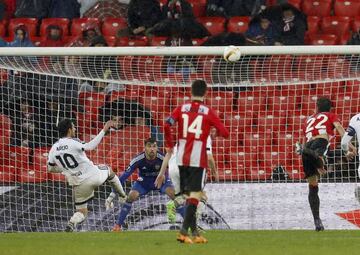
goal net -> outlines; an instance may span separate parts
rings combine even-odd
[[[294,143],[302,141],[306,118],[315,112],[317,98],[325,96],[333,100],[333,109],[346,129],[351,117],[359,111],[360,89],[360,48],[343,46],[305,47],[244,47],[239,61],[230,64],[222,59],[224,47],[134,48],[15,48],[10,51],[0,49],[1,84],[0,149],[0,231],[62,231],[74,211],[72,192],[63,175],[46,172],[48,150],[58,138],[57,123],[64,118],[71,118],[76,121],[78,138],[89,142],[101,129],[105,121],[117,118],[120,127],[106,136],[96,150],[86,153],[95,164],[106,164],[121,175],[134,156],[143,151],[145,138],[155,137],[161,150],[163,145],[163,121],[176,106],[190,100],[190,84],[195,79],[204,79],[210,87],[205,102],[215,110],[231,133],[230,139],[214,138],[211,144],[220,179],[208,172],[206,189],[209,199],[206,208],[199,217],[199,225],[206,229],[313,229],[313,221],[307,199],[308,188],[305,180],[300,158],[295,152]],[[322,175],[319,194],[321,199],[320,215],[326,228],[335,229],[354,229],[360,226],[360,207],[356,194],[358,178],[358,160],[348,162],[340,150],[340,138],[338,134],[332,139],[328,155],[327,174]],[[167,197],[155,191],[135,202],[125,223],[131,230],[166,229],[170,227],[166,214]],[[120,209],[116,202],[114,210],[105,211],[104,201],[112,189],[105,185],[99,188],[89,206],[90,212],[80,231],[109,231],[115,223]],[[127,192],[137,177],[136,173],[126,183]],[[178,215],[177,224],[182,221]]]

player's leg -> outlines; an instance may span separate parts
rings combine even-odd
[[[88,211],[87,208],[87,202],[93,198],[94,194],[94,187],[92,184],[92,178],[88,178],[90,179],[81,184],[73,187],[73,194],[75,201],[75,205],[76,211],[70,219],[66,228],[65,229],[66,232],[73,232],[76,228],[78,224],[80,224],[86,219]]]
[[[189,196],[186,200],[186,209],[185,216],[182,227],[180,231],[181,236],[186,236],[190,227],[191,232],[194,237],[194,242],[199,243],[206,243],[207,241],[205,238],[201,237],[199,233],[197,228],[196,217],[196,213],[199,202],[202,196],[202,190],[204,186],[205,176],[205,171],[203,168],[189,167],[184,168],[180,168],[180,175],[181,187],[184,191],[189,193]]]
[[[132,203],[137,200],[139,196],[143,195],[147,193],[147,189],[146,191],[139,182],[135,182],[130,192],[129,193],[125,203],[122,205],[121,210],[119,214],[117,222],[114,227],[112,231],[117,232],[121,230],[121,226],[123,226],[127,216],[130,212],[132,207]]]
[[[104,166],[107,167],[108,175],[107,181],[112,187],[115,192],[121,197],[125,197],[126,195],[118,177],[112,170],[109,166]],[[100,169],[100,166],[99,167]]]
[[[175,189],[170,180],[171,179],[167,179],[160,189],[161,193],[165,193],[171,200],[167,204],[167,215],[170,222],[175,222],[176,216],[175,212],[178,212],[184,219],[185,211],[184,200],[181,200],[179,196],[175,196]]]
[[[170,223],[175,223],[176,217],[176,212],[178,212],[184,219],[185,209],[185,201],[184,197],[181,193],[180,190],[180,179],[179,168],[176,163],[177,162],[173,160],[169,162],[169,176],[173,185],[174,189],[174,195],[175,197],[170,200],[167,204],[167,216]]]
[[[325,152],[327,148],[325,144],[320,145],[321,141],[316,141],[316,140],[307,144],[304,149],[302,153],[302,159],[304,168],[305,176],[309,184],[308,200],[314,220],[315,228],[316,231],[320,231],[324,230],[320,217],[320,200],[318,194],[319,189],[318,184],[318,176],[323,173],[324,166],[324,162],[321,156]],[[321,152],[318,148],[322,147]]]

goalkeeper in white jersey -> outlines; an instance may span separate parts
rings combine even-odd
[[[100,186],[106,181],[110,184],[122,200],[125,200],[126,196],[118,178],[109,166],[103,165],[96,166],[86,155],[85,151],[94,150],[101,141],[105,134],[112,127],[117,123],[111,121],[107,121],[103,129],[94,139],[87,143],[82,143],[77,139],[75,139],[76,131],[75,127],[70,119],[64,119],[58,123],[58,130],[60,139],[53,145],[49,153],[48,160],[48,172],[60,172],[66,176],[68,182],[73,188],[73,195],[75,202],[76,211],[69,221],[65,231],[68,232],[72,232],[78,224],[82,223],[86,219],[88,211],[87,206],[87,202],[93,198],[94,194],[94,189]]]
[[[177,149],[175,145],[173,150],[173,154],[171,155],[167,153],[163,161],[160,172],[165,171],[168,166],[169,174],[170,178],[174,186],[175,192],[175,199],[168,202],[167,205],[167,213],[168,219],[170,223],[174,224],[176,219],[175,200],[179,204],[183,204],[185,201],[184,195],[180,193],[180,178],[179,169],[176,158],[176,153]],[[210,169],[212,176],[214,176],[216,183],[219,179],[218,171],[215,164],[215,161],[212,154],[212,141],[210,135],[207,140],[206,150],[207,150],[208,161],[208,165]],[[206,207],[207,197],[205,192],[203,192],[203,196],[198,206],[197,211],[197,215],[200,216],[202,212]]]

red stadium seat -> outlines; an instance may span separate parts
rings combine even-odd
[[[295,96],[275,96],[273,97],[269,97],[268,100],[268,110],[273,111],[292,111],[296,109],[297,109],[297,105],[296,98]]]
[[[247,31],[249,22],[250,22],[250,17],[246,16],[242,17],[237,16],[239,17],[231,17],[228,22],[227,27],[227,31],[229,32],[240,33],[244,33]]]
[[[46,36],[47,34],[46,29],[47,31],[48,26],[52,25],[56,25],[60,27],[61,28],[63,32],[63,36],[68,36],[69,32],[69,26],[70,22],[69,19],[65,18],[46,18],[41,21],[40,31],[40,35],[42,36]]]
[[[279,151],[283,150],[281,149],[284,148],[288,148],[292,147],[295,148],[295,144],[297,141],[301,141],[300,138],[300,134],[298,133],[294,133],[290,131],[291,132],[283,132],[279,133],[277,138],[276,140],[276,144],[275,149]],[[298,122],[304,121],[305,124],[305,119],[300,119],[299,117],[301,116],[292,116],[293,118],[297,117],[300,121]],[[291,151],[293,151],[292,149]]]
[[[207,39],[207,37],[203,38],[193,38],[192,41],[192,45],[195,46],[201,46]]]
[[[212,35],[217,35],[225,31],[225,25],[226,19],[222,17],[202,17],[197,19],[197,21],[201,23],[209,32]]]
[[[350,18],[348,17],[334,16],[330,16],[332,17],[324,17],[322,20],[321,25],[321,29],[323,33],[330,34],[334,34],[340,37],[342,35],[350,30]]]
[[[307,32],[311,34],[313,34],[318,33],[319,29],[319,26],[321,18],[317,16],[308,16],[307,19],[308,28]]]
[[[233,92],[215,91],[209,91],[206,96],[205,103],[211,107],[215,110],[222,113],[227,112],[232,112],[233,106]]]
[[[270,145],[273,143],[272,140],[272,134],[268,132],[260,132],[258,133],[248,133],[244,138],[244,148],[259,147],[257,148],[262,147],[266,145]]]
[[[335,108],[335,113],[339,115],[345,115],[345,114],[349,115],[353,115],[358,112],[359,112],[359,108],[358,99],[350,94],[348,95],[341,96],[337,96],[336,95],[334,105],[335,103],[334,110]]]
[[[99,19],[95,18],[74,18],[73,20],[72,18],[71,31],[71,35],[79,35],[88,27],[94,27],[100,30],[100,23]]]
[[[115,36],[104,36],[104,38],[106,42],[109,47],[114,47],[116,45],[117,39]]]
[[[257,182],[259,181],[270,180],[271,178],[272,169],[268,169],[264,166],[255,166],[257,167],[252,167],[245,170],[246,177],[246,180],[249,180]]]
[[[308,116],[314,114],[316,110],[316,102],[319,97],[317,96],[313,95],[311,96],[302,96],[301,101],[301,111],[303,114]]]
[[[274,131],[276,132],[285,130],[286,118],[284,117],[277,117],[273,115],[264,115],[266,116],[259,117],[257,120],[257,130],[261,132],[268,131]]]
[[[247,131],[251,131],[253,121],[253,117],[251,113],[251,115],[242,114],[242,115],[233,113],[235,114],[226,114],[225,117],[225,126],[231,131],[235,131],[242,132],[246,130]]]
[[[301,10],[301,8],[302,0],[287,0],[287,3],[292,5],[296,7],[297,9]]]
[[[166,46],[166,40],[169,38],[167,37],[152,37],[150,43],[151,46]]]
[[[337,78],[342,78],[346,76],[349,76],[350,70],[350,63],[345,57],[337,56],[329,56],[328,58],[326,70],[326,76],[323,78],[328,78],[332,79]],[[336,91],[334,92],[339,92],[337,88],[339,87],[331,86],[329,87]]]
[[[6,145],[10,144],[11,130],[11,120],[8,116],[1,114],[0,115],[0,145]]]
[[[153,91],[148,91],[141,97],[140,98],[140,103],[144,105],[147,108],[154,114],[156,114],[160,112],[171,112],[171,109],[169,108],[170,100],[170,93],[166,94],[160,93],[155,90],[151,90]]]
[[[295,135],[299,135],[301,133],[304,126],[306,122],[307,117],[311,114],[312,109],[309,109],[308,106],[304,106],[304,114],[295,115],[291,116],[288,117],[287,126],[287,130],[290,132],[294,132],[291,134]],[[279,139],[280,141],[280,138]]]
[[[259,159],[260,165],[264,166],[266,169],[266,171],[271,171],[276,167],[281,165],[285,165],[287,158],[286,158],[284,153],[282,152],[277,151],[277,148],[275,147],[271,147],[267,146],[269,147],[265,147],[263,151],[259,153]]]
[[[332,34],[311,34],[313,35],[309,35],[310,46],[311,45],[336,45],[338,41],[338,37],[336,35]]]
[[[21,25],[23,25],[26,27],[29,37],[36,36],[36,31],[38,23],[38,19],[34,18],[14,18],[16,19],[11,19],[8,26],[8,31],[10,39],[11,41],[12,39],[13,41],[15,28],[16,28]]]
[[[3,38],[5,37],[6,33],[6,24],[4,22],[0,22],[0,37]]]
[[[288,162],[285,166],[285,169],[288,174],[290,179],[296,180],[300,180],[304,179],[305,175],[304,173],[302,164],[300,156],[294,153],[292,153]]]
[[[309,80],[318,79],[321,75],[323,68],[323,56],[300,56],[295,58],[295,70],[293,73],[294,76],[301,80]]]
[[[146,46],[148,45],[148,41],[147,37],[143,36],[139,37],[120,37],[116,43],[116,46],[123,47],[129,46],[133,47],[140,46]]]
[[[33,162],[33,166],[36,171],[39,172],[47,173],[47,166],[48,154],[51,148],[45,147],[41,148],[38,148],[34,149]]]
[[[360,16],[356,16],[353,21],[352,26],[352,31],[356,33],[357,32],[360,30]]]
[[[242,97],[241,94],[238,100],[238,111],[241,112],[245,112],[249,111],[256,112],[265,110],[265,98],[261,97],[256,97],[250,96]]]
[[[360,2],[357,0],[335,0],[334,7],[334,12],[336,16],[343,16],[354,17],[359,15],[360,13]]]
[[[97,113],[99,108],[105,104],[105,94],[101,93],[91,92],[84,92],[79,94],[79,103],[83,105],[86,112],[88,112]]]
[[[0,165],[0,183],[12,183],[16,181],[16,168],[12,166],[6,166]]]
[[[118,31],[127,28],[127,21],[123,18],[105,18],[103,22],[102,29],[102,34],[105,36],[116,36]]]
[[[188,4],[189,2],[192,8],[193,12],[193,13],[195,17],[201,17],[206,16],[206,0],[188,0]]]
[[[318,17],[330,16],[331,9],[332,5],[332,0],[304,0],[302,6],[302,11],[308,16],[320,16]]]

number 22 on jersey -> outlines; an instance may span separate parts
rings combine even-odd
[[[187,114],[182,114],[183,124],[183,137],[186,138],[189,132],[190,133],[195,134],[195,139],[199,139],[202,133],[202,127],[203,117],[202,115],[198,115],[192,122],[189,127],[189,115]]]
[[[319,114],[318,116],[309,118],[307,121],[307,126],[305,132],[306,136],[308,136],[308,134],[312,134],[311,133],[314,129],[319,130],[326,130],[326,126],[324,125],[328,120],[328,116],[327,116],[323,114]],[[317,123],[316,124],[316,125],[313,124]],[[320,132],[319,133],[320,135]]]

